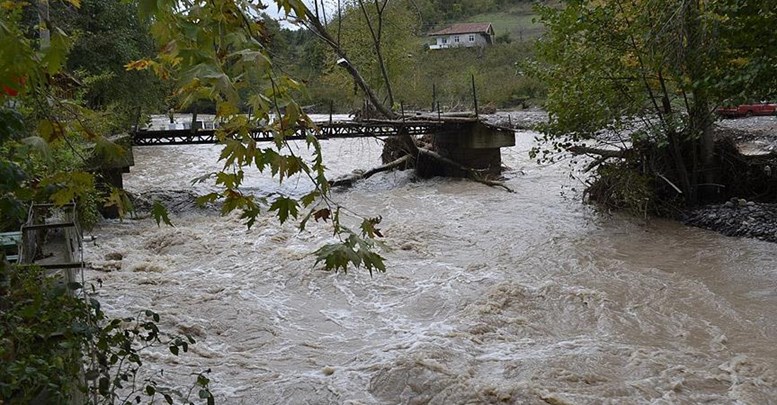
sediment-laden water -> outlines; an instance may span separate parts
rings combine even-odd
[[[382,215],[388,272],[370,277],[364,270],[332,275],[315,267],[312,252],[330,239],[331,230],[320,223],[299,234],[294,223],[281,226],[268,215],[248,231],[236,217],[223,218],[210,211],[189,211],[172,216],[176,227],[159,227],[150,219],[103,223],[95,232],[97,244],[87,246],[87,261],[100,270],[87,271],[87,280],[103,279],[98,299],[115,315],[128,315],[149,307],[160,313],[164,329],[192,334],[199,342],[179,358],[163,350],[147,353],[146,368],[161,384],[188,390],[192,373],[211,368],[212,388],[219,403],[272,404],[456,404],[503,403],[526,404],[670,404],[683,403],[777,404],[777,245],[756,240],[732,238],[666,221],[648,221],[594,212],[568,193],[582,184],[568,176],[568,166],[538,166],[527,158],[534,134],[519,131],[516,148],[504,149],[507,183],[516,193],[455,179],[414,180],[409,173],[382,173],[347,191],[336,192],[333,197],[359,215]],[[191,186],[189,180],[219,168],[217,146],[136,147],[133,171],[124,180],[130,192],[191,189],[204,194],[209,185]],[[333,176],[378,164],[381,143],[371,140],[325,140],[324,149]],[[303,193],[310,185],[296,178],[279,186],[267,176],[250,176],[248,188],[257,193]],[[121,261],[104,259],[109,253],[121,253]]]

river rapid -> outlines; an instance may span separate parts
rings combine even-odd
[[[361,269],[335,275],[314,266],[313,251],[331,239],[331,229],[319,223],[299,234],[295,224],[279,225],[271,215],[265,215],[248,231],[237,216],[221,217],[213,210],[193,210],[172,215],[175,227],[158,227],[150,218],[104,222],[93,232],[97,242],[86,245],[87,282],[104,281],[96,295],[112,316],[127,316],[147,308],[160,312],[162,329],[192,334],[199,342],[178,358],[165,349],[146,352],[144,369],[162,384],[186,393],[194,379],[190,373],[210,369],[211,387],[219,404],[697,404],[777,404],[777,245],[756,240],[733,238],[663,220],[645,220],[600,213],[580,203],[572,189],[582,187],[565,165],[539,166],[527,158],[535,133],[517,132],[517,147],[503,149],[507,183],[516,193],[456,179],[415,180],[408,172],[382,173],[332,197],[359,215],[381,215],[388,272],[371,276]],[[135,166],[125,177],[125,188],[134,193],[156,190],[191,190],[200,194],[211,190],[208,184],[191,185],[191,179],[219,168],[219,146],[135,147]],[[374,140],[332,140],[322,142],[332,176],[379,165],[380,143]],[[280,186],[267,176],[250,174],[247,181],[249,191],[300,194],[311,187],[304,179],[289,179]],[[122,260],[107,260],[105,255],[120,253]]]

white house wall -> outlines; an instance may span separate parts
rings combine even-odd
[[[457,34],[459,35],[437,36],[435,44],[430,45],[430,49],[441,49],[459,47],[473,47],[478,46],[482,47],[488,45],[488,42],[483,34]],[[472,41],[470,41],[470,36],[474,37]],[[456,37],[458,37],[458,42],[456,41]]]

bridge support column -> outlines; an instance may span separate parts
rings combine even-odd
[[[496,177],[501,174],[501,147],[515,146],[515,136],[514,131],[506,129],[488,126],[480,122],[460,123],[455,128],[433,135],[433,143],[438,153],[466,167],[481,171],[484,176]],[[418,173],[423,177],[441,176],[456,177],[464,177],[468,174],[457,168],[447,166],[441,167],[422,161],[418,163]]]
[[[121,135],[108,139],[120,148],[107,153],[95,153],[92,157],[91,163],[92,171],[97,176],[97,181],[96,188],[103,193],[108,193],[113,188],[118,188],[123,189],[123,173],[129,173],[130,167],[134,165],[134,158],[132,150],[132,137],[128,135]],[[106,218],[118,218],[119,214],[117,207],[101,207],[100,212]]]

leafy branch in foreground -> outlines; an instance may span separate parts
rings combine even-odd
[[[318,129],[294,99],[294,95],[304,90],[302,85],[287,75],[277,73],[271,61],[268,39],[260,34],[265,31],[265,21],[252,17],[262,15],[264,4],[237,0],[223,0],[180,2],[174,7],[164,7],[154,0],[141,0],[139,7],[154,19],[152,30],[161,48],[157,58],[136,61],[125,66],[131,70],[151,69],[162,78],[176,83],[176,96],[183,108],[199,100],[207,100],[215,105],[216,119],[220,124],[216,134],[223,148],[219,159],[224,163],[221,170],[194,181],[214,180],[221,190],[198,198],[199,203],[221,202],[223,215],[238,210],[247,227],[252,227],[263,210],[272,212],[281,223],[298,218],[300,211],[308,211],[306,218],[321,212],[319,205],[324,205],[331,211],[339,211],[329,195],[330,185],[326,177],[321,147],[315,135]],[[345,270],[348,264],[384,271],[383,257],[374,252],[377,234],[367,232],[360,234],[349,232],[340,222],[340,214],[330,218],[334,233],[341,241],[318,250],[318,263],[323,263],[328,270]],[[270,174],[280,182],[296,176],[307,178],[313,186],[312,190],[300,198],[284,195],[265,198],[246,193],[241,189],[246,171],[251,168]],[[302,130],[307,134],[306,145],[313,156],[308,160],[298,156],[286,141],[288,137]],[[304,4],[296,0],[275,0],[279,8],[299,16],[309,13]],[[260,147],[249,133],[256,129],[271,131],[275,141],[273,147]],[[165,214],[156,208],[154,216],[158,222],[165,221]],[[350,257],[345,263],[342,259],[343,253]],[[242,114],[244,107],[252,114]],[[305,230],[304,220],[299,229]]]
[[[106,404],[140,402],[147,395],[152,403],[158,394],[167,402],[192,403],[191,394],[194,389],[198,390],[199,402],[214,403],[206,373],[199,373],[188,395],[183,395],[161,385],[149,378],[138,380],[143,364],[141,355],[150,349],[167,348],[174,356],[186,351],[195,341],[191,336],[167,334],[159,328],[160,316],[151,310],[141,311],[137,316],[119,319],[107,319],[98,301],[88,295],[79,282],[66,285],[37,267],[9,265],[2,257],[0,261],[0,354],[4,365],[0,370],[0,398],[9,403],[67,403]]]

